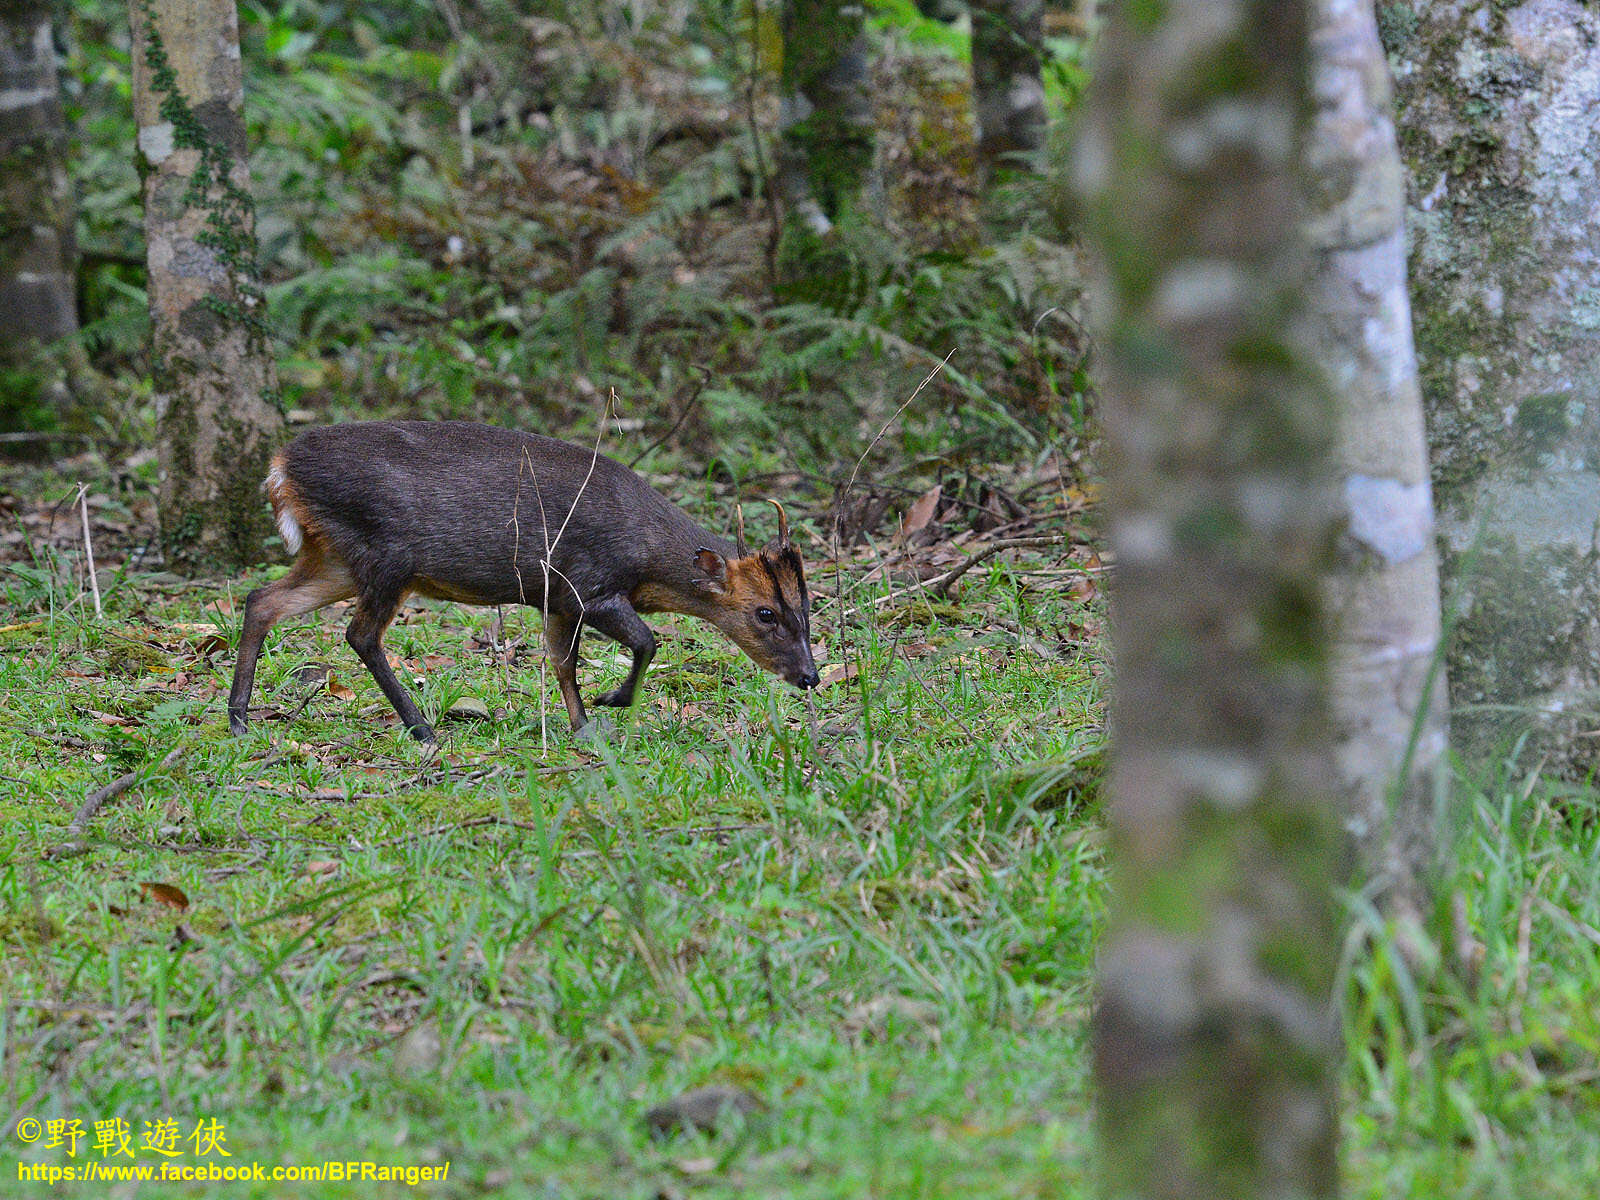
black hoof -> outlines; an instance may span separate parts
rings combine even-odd
[[[414,739],[420,743],[436,745],[437,741],[435,732],[432,728],[425,725],[409,727],[408,731]]]
[[[623,708],[629,707],[633,701],[633,696],[619,688],[593,698],[590,702],[592,706],[616,707]]]
[[[245,736],[248,732],[248,718],[244,714],[230,713],[228,718],[231,736]]]

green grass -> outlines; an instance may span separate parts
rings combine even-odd
[[[432,714],[462,695],[483,698],[494,721],[445,724],[438,759],[407,741],[345,643],[337,611],[282,627],[264,656],[255,703],[291,715],[230,739],[222,707],[233,656],[175,625],[212,620],[237,637],[222,586],[163,593],[161,582],[131,577],[109,593],[104,622],[14,573],[7,577],[23,628],[1,635],[0,690],[13,701],[0,744],[0,939],[4,944],[4,1107],[20,1116],[81,1120],[89,1135],[77,1158],[8,1140],[25,1161],[63,1164],[91,1159],[95,1120],[128,1119],[137,1148],[146,1119],[219,1120],[237,1161],[279,1165],[359,1158],[399,1164],[452,1163],[449,1182],[429,1194],[474,1195],[501,1184],[526,1195],[1059,1195],[1081,1185],[1086,1162],[1084,1023],[1103,876],[1098,831],[1080,819],[1071,760],[1100,744],[1098,662],[1052,652],[1003,628],[1038,602],[1066,611],[1064,594],[1025,587],[997,564],[942,618],[914,605],[846,628],[857,677],[822,688],[814,710],[693,621],[670,621],[640,704],[601,742],[575,741],[536,660],[505,669],[467,641],[493,614],[441,604],[416,608],[388,636]],[[769,1113],[715,1135],[652,1140],[641,1121],[648,1107],[707,1081],[738,1084],[764,1100]],[[46,859],[87,791],[178,746],[180,758],[110,803],[92,824],[89,855]],[[582,680],[591,694],[623,673],[615,647],[594,638]],[[314,662],[331,666],[335,688],[309,694],[294,672]],[[283,1185],[217,1184],[195,1194],[284,1195]],[[178,887],[191,905],[181,912],[145,895],[145,882]],[[840,662],[839,634],[824,604],[814,632]],[[537,617],[508,615],[509,635],[537,639]],[[326,1183],[293,1194],[349,1195],[352,1185]]]
[[[1051,631],[1083,616],[1060,580],[995,562],[969,576],[959,605],[868,605],[843,631],[825,602],[814,627],[830,659],[861,671],[816,693],[814,711],[695,622],[669,620],[641,702],[601,741],[574,741],[533,655],[509,669],[469,642],[493,614],[449,605],[418,606],[388,637],[432,715],[463,695],[482,698],[494,720],[444,723],[438,758],[408,742],[346,645],[337,611],[281,627],[263,660],[255,704],[281,715],[232,740],[222,711],[243,584],[183,588],[162,577],[127,577],[108,593],[102,621],[49,570],[0,574],[11,631],[0,634],[0,909],[4,1195],[50,1195],[48,1184],[15,1181],[13,1161],[62,1165],[92,1160],[95,1122],[176,1121],[181,1145],[199,1120],[220,1122],[235,1164],[295,1165],[352,1159],[452,1167],[446,1184],[165,1184],[174,1194],[220,1196],[1076,1196],[1092,1190],[1087,1019],[1106,882],[1095,794],[1103,687],[1096,653],[1051,642]],[[1548,784],[1514,759],[1480,784],[1458,783],[1456,848],[1420,952],[1399,955],[1394,933],[1353,900],[1345,975],[1347,1183],[1355,1196],[1589,1197],[1600,1174],[1600,817],[1594,791]],[[649,1107],[706,1082],[745,1087],[768,1111],[705,1135],[652,1139],[642,1119]],[[85,793],[178,747],[178,759],[111,802],[92,824],[88,855],[50,858]],[[79,1156],[17,1141],[17,1118],[82,1121]],[[613,646],[590,639],[585,693],[609,686],[624,668]],[[537,644],[537,616],[508,614],[508,635]],[[327,664],[335,687],[310,689],[294,672]],[[182,890],[183,912],[148,895],[149,882]],[[179,624],[217,622],[227,647]],[[1458,966],[1450,896],[1465,916]]]

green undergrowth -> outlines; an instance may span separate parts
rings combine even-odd
[[[1591,1197],[1600,1181],[1600,986],[1600,792],[1541,777],[1542,763],[1513,754],[1457,780],[1449,820],[1453,830],[1436,889],[1436,911],[1420,930],[1396,931],[1357,897],[1346,938],[1344,1027],[1348,1051],[1347,1172],[1353,1197]]]
[[[669,619],[640,704],[597,739],[574,739],[535,657],[490,659],[490,613],[437,603],[413,608],[387,641],[432,716],[476,698],[489,719],[444,720],[438,756],[407,742],[342,639],[338,610],[282,627],[263,660],[251,734],[229,738],[223,708],[242,585],[181,587],[165,577],[128,576],[107,592],[105,618],[8,574],[9,619],[0,633],[0,925],[5,1138],[25,1166],[93,1159],[95,1122],[123,1118],[138,1148],[146,1121],[220,1122],[235,1163],[281,1166],[350,1160],[452,1169],[423,1194],[573,1196],[1077,1196],[1091,1193],[1087,1018],[1105,882],[1099,811],[1101,666],[1093,647],[1044,641],[1085,616],[1080,603],[999,562],[971,577],[958,603],[874,604],[862,585],[834,589],[857,609],[839,630],[837,601],[822,602],[814,630],[837,677],[807,700],[761,675],[702,626]],[[1542,782],[1536,765],[1510,758],[1483,779],[1459,779],[1437,913],[1400,932],[1353,896],[1342,973],[1346,1187],[1354,1196],[1588,1197],[1599,1174],[1600,815],[1593,790]],[[690,1087],[742,1087],[766,1107],[707,1134],[652,1137],[644,1113]],[[138,780],[88,824],[86,855],[55,857],[87,792],[131,770]],[[180,1194],[344,1197],[357,1185],[215,1183]],[[83,1122],[78,1158],[15,1135],[24,1118]],[[594,640],[582,678],[591,694],[622,676],[620,655]],[[536,616],[510,615],[500,640],[536,642]],[[410,1195],[404,1184],[365,1183],[359,1194]]]
[[[320,421],[349,413],[490,420],[564,435],[588,420],[613,387],[625,418],[706,460],[776,457],[785,467],[835,475],[838,429],[870,437],[937,363],[947,364],[897,423],[886,449],[973,467],[1088,433],[1090,400],[1078,306],[1081,280],[1059,200],[1044,174],[987,199],[1007,219],[986,222],[975,200],[969,66],[919,35],[965,46],[968,34],[897,4],[874,23],[875,88],[896,100],[878,108],[879,157],[897,164],[884,183],[889,223],[856,229],[827,251],[838,270],[810,270],[803,300],[778,301],[768,258],[778,78],[772,65],[752,66],[753,8],[744,0],[615,10],[586,5],[465,5],[457,33],[433,0],[357,6],[330,0],[240,5],[247,129],[265,311],[286,407]],[[91,421],[102,440],[133,448],[151,442],[142,207],[127,147],[134,141],[127,6],[118,0],[81,0],[61,24],[82,252],[83,349],[114,386]],[[1053,39],[1047,75],[1055,109],[1068,109],[1082,76],[1078,41]]]
[[[1044,631],[1082,606],[999,565],[970,575],[960,605],[873,605],[856,589],[835,589],[859,610],[839,630],[836,602],[820,602],[813,633],[839,671],[811,699],[766,677],[696,622],[666,619],[640,704],[600,738],[575,739],[532,651],[509,667],[489,655],[490,612],[434,603],[411,609],[386,640],[431,716],[466,697],[482,701],[488,720],[442,720],[439,755],[408,742],[344,641],[339,610],[281,626],[262,661],[251,733],[228,737],[224,708],[243,585],[181,588],[162,578],[129,576],[107,593],[104,619],[9,576],[16,627],[0,634],[0,691],[17,702],[0,729],[0,940],[6,957],[0,1023],[7,1144],[25,1164],[80,1164],[94,1157],[95,1121],[127,1119],[137,1151],[146,1120],[220,1121],[236,1163],[289,1165],[351,1159],[452,1168],[430,1195],[1061,1195],[1081,1186],[1087,1150],[1085,1015],[1103,875],[1091,777],[1075,767],[1101,745],[1099,664],[1093,652],[1008,631],[1019,617]],[[767,1110],[708,1135],[653,1138],[641,1119],[651,1106],[707,1082],[746,1088]],[[85,794],[131,769],[140,778],[89,823],[84,856],[52,857]],[[17,1142],[16,1119],[82,1121],[80,1154]],[[353,1186],[219,1183],[184,1194],[344,1196]],[[596,638],[580,678],[591,695],[621,678],[621,656]],[[537,616],[508,613],[502,638],[537,646]],[[367,1184],[360,1194],[410,1194],[403,1184]]]

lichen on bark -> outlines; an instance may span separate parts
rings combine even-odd
[[[1087,234],[1100,274],[1101,413],[1106,434],[1108,534],[1117,560],[1111,624],[1119,667],[1112,712],[1111,835],[1113,901],[1102,953],[1094,1053],[1109,1197],[1321,1196],[1336,1191],[1336,1027],[1331,1000],[1336,939],[1331,891],[1343,846],[1331,740],[1322,580],[1335,537],[1331,399],[1303,358],[1293,333],[1307,281],[1299,177],[1305,103],[1306,5],[1265,0],[1175,0],[1116,5],[1100,42],[1076,160]]]
[[[145,200],[152,328],[151,351],[158,423],[162,543],[172,565],[191,568],[256,560],[272,527],[259,488],[282,420],[255,249],[254,210],[244,149],[242,72],[234,0],[131,0],[138,149]]]
[[[1329,585],[1329,606],[1339,619],[1333,674],[1339,772],[1348,807],[1347,824],[1359,846],[1367,887],[1376,889],[1397,916],[1417,918],[1425,907],[1423,888],[1435,847],[1438,802],[1446,781],[1445,687],[1439,662],[1441,619],[1427,448],[1410,317],[1403,232],[1404,190],[1391,107],[1389,80],[1371,0],[1312,0],[1314,116],[1308,150],[1308,231],[1319,265],[1306,325],[1308,346],[1340,400],[1335,461],[1347,523]]]
[[[76,330],[74,209],[66,165],[67,133],[57,82],[51,13],[47,5],[0,0],[0,426],[35,426],[49,422],[66,393],[50,381],[57,372],[45,348]]]
[[[781,78],[776,183],[784,220],[775,258],[778,292],[784,300],[808,300],[837,308],[837,283],[855,277],[874,256],[871,229],[882,217],[882,186],[875,167],[876,142],[863,5],[853,0],[782,0]]]
[[[1386,4],[1382,26],[1395,73],[1408,186],[1408,228],[1416,338],[1432,440],[1448,604],[1461,610],[1450,658],[1453,700],[1464,708],[1456,727],[1462,747],[1474,757],[1530,727],[1542,730],[1551,765],[1586,769],[1590,751],[1568,713],[1600,709],[1600,629],[1591,617],[1592,585],[1571,565],[1593,558],[1600,511],[1600,325],[1588,319],[1584,297],[1600,294],[1600,257],[1593,254],[1593,214],[1600,200],[1600,10],[1573,0],[1442,0],[1438,4]],[[1538,583],[1519,609],[1510,598]]]
[[[1024,165],[1019,158],[1042,147],[1046,116],[1042,76],[1043,53],[1042,0],[971,0],[973,104],[977,130],[977,154],[980,172],[986,182],[998,182],[1009,171]]]

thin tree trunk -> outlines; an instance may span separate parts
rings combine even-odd
[[[0,369],[28,369],[41,346],[76,331],[74,209],[65,163],[66,133],[58,86],[50,6],[22,0],[0,0]]]
[[[1043,145],[1046,118],[1044,92],[1041,75],[1043,60],[1043,0],[971,0],[973,101],[977,130],[977,156],[980,173],[986,182],[1002,177],[1007,166],[1017,168],[1016,155],[1037,150]]]
[[[1386,48],[1395,63],[1401,149],[1409,180],[1408,227],[1413,308],[1450,607],[1457,611],[1449,661],[1455,737],[1470,758],[1503,749],[1529,727],[1543,731],[1536,758],[1580,777],[1593,770],[1600,698],[1600,263],[1596,236],[1600,189],[1600,8],[1572,0],[1524,0],[1515,4],[1442,0],[1429,4],[1386,4],[1379,8]]]
[[[130,0],[133,33],[134,101],[145,202],[152,332],[152,361],[158,417],[159,497],[163,544],[173,565],[250,562],[260,558],[262,539],[271,529],[260,488],[272,446],[283,425],[257,270],[253,201],[250,196],[237,16],[233,0]]]
[[[856,208],[869,181],[876,146],[869,80],[863,5],[845,0],[784,0],[782,29],[783,45],[777,184],[788,221],[815,237],[824,237]]]
[[[1420,388],[1412,340],[1403,230],[1404,186],[1391,112],[1388,68],[1378,36],[1373,0],[1314,0],[1312,41],[1315,114],[1308,154],[1309,196],[1308,231],[1319,265],[1307,320],[1311,351],[1341,404],[1334,460],[1347,521],[1328,601],[1338,621],[1333,678],[1340,781],[1347,798],[1348,821],[1368,871],[1400,909],[1415,915],[1421,904],[1420,882],[1435,845],[1438,800],[1446,783],[1447,706],[1441,654],[1437,556]]]
[[[1101,960],[1095,1065],[1110,1195],[1193,1199],[1336,1195],[1337,1026],[1330,997],[1337,949],[1333,892],[1342,842],[1330,730],[1322,582],[1334,542],[1331,403],[1295,350],[1293,328],[1307,279],[1298,185],[1307,29],[1304,3],[1171,0],[1163,6],[1117,4],[1101,42],[1077,165],[1105,293],[1102,408],[1108,444],[1107,525],[1117,564],[1112,613],[1117,665],[1111,793],[1113,905]]]

